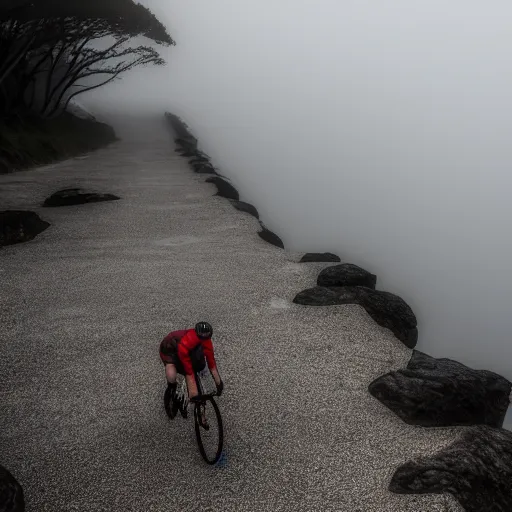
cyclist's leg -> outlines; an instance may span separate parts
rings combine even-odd
[[[169,363],[165,365],[165,370],[167,382],[169,385],[173,385],[176,386],[177,370],[175,364],[171,363]]]
[[[189,395],[191,392],[191,399],[199,395],[200,384],[199,381],[199,376],[196,371],[192,376],[187,376],[190,378],[187,382],[193,383],[194,388],[189,387]],[[205,404],[201,403],[199,407],[199,423],[205,430],[209,430],[209,426],[208,422],[206,418]]]
[[[176,383],[176,368],[174,364],[170,363],[164,363],[167,383],[167,388],[164,394],[164,406],[166,413],[171,419],[175,417],[177,410],[175,397],[177,384]]]
[[[180,399],[175,401],[175,409],[176,413],[179,410],[183,418],[187,418],[188,416],[187,408],[184,403],[184,396],[180,396]],[[183,376],[185,376],[185,372],[183,367],[180,361],[178,360],[176,365],[175,365],[177,373],[178,373]]]

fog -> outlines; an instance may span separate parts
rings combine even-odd
[[[295,251],[329,251],[378,275],[377,288],[401,295],[412,307],[418,318],[420,336],[417,348],[437,357],[450,357],[474,367],[493,370],[512,380],[511,310],[508,297],[512,285],[510,220],[511,216],[512,38],[510,1],[389,0],[383,3],[364,0],[195,0],[148,0],[144,1],[166,25],[178,45],[163,52],[168,61],[167,67],[134,71],[122,81],[85,98],[96,110],[137,108],[146,112],[172,111],[186,119],[204,149],[240,191],[242,199],[256,204],[266,225],[280,235],[288,249]]]

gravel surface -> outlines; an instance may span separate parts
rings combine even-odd
[[[428,512],[461,510],[450,496],[399,496],[386,490],[395,467],[415,456],[431,454],[455,440],[461,429],[426,429],[407,425],[366,392],[369,382],[385,372],[405,366],[412,353],[387,330],[378,326],[360,306],[302,307],[291,302],[297,292],[311,285],[326,263],[298,264],[300,257],[267,244],[257,236],[258,220],[235,209],[227,200],[213,196],[217,189],[189,169],[185,159],[176,155],[164,122],[138,122],[135,129],[123,122],[118,132],[125,139],[93,154],[35,170],[0,176],[0,209],[30,209],[52,225],[33,241],[0,249],[0,463],[8,467],[23,485],[29,512],[92,511],[273,511]],[[219,369],[225,381],[225,394],[218,400],[225,422],[226,466],[212,468],[203,463],[195,442],[192,418],[169,421],[163,411],[164,371],[158,356],[159,342],[170,330],[192,326],[200,318],[212,322]],[[121,196],[120,201],[56,208],[41,208],[43,200],[58,189],[78,186]]]

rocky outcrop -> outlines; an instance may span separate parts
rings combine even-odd
[[[195,164],[192,166],[195,172],[199,174],[215,174],[216,172],[214,167],[209,163],[205,163],[203,164]]]
[[[239,193],[215,168],[211,163],[208,155],[197,149],[197,140],[191,136],[187,126],[181,119],[174,115],[166,112],[166,116],[172,125],[174,130],[179,136],[175,141],[180,147],[175,150],[185,157],[192,157],[189,163],[197,174],[215,174],[216,176],[209,177],[205,181],[216,185],[218,191],[215,195],[229,199],[235,208],[248,213],[259,219],[259,214],[255,207],[239,200]],[[281,239],[260,222],[261,229],[258,234],[262,239],[271,244],[284,249],[284,245]]]
[[[258,219],[259,219],[259,214],[256,208],[251,204],[241,201],[239,201],[231,200],[231,203],[237,210],[245,212],[249,214]]]
[[[197,148],[195,152],[196,158],[196,159],[200,159],[204,161],[211,161],[211,157],[209,155],[198,149]]]
[[[317,285],[325,287],[350,286],[362,286],[375,289],[377,278],[375,275],[355,265],[347,263],[328,267],[321,271],[317,279]]]
[[[84,204],[89,203],[119,200],[120,198],[112,194],[104,194],[92,192],[88,192],[78,188],[71,188],[58,191],[44,201],[43,206],[46,207],[58,207]]]
[[[427,457],[406,463],[398,468],[391,480],[389,488],[392,492],[403,494],[433,493],[438,494],[446,492],[453,494],[467,512],[512,512],[512,432],[485,426],[477,426],[467,431],[462,438],[432,457]]]
[[[325,306],[349,304],[357,304],[363,307],[378,324],[389,329],[409,348],[415,348],[418,339],[417,320],[411,308],[399,297],[388,292],[374,290],[370,288],[360,286],[342,287],[317,287],[301,291],[292,301],[297,304],[312,306]]]
[[[39,234],[45,230],[51,225],[47,222],[42,220],[35,212],[15,210],[9,210],[0,212],[0,247],[24,242],[32,240]]]
[[[501,427],[509,404],[509,397],[512,385],[507,379],[489,371],[472,369],[458,362],[448,359],[437,359],[415,350],[406,369],[391,372],[376,379],[369,386],[369,392],[408,424],[432,427],[485,424],[495,427]]]
[[[10,472],[4,467],[0,465],[0,512],[25,512],[25,502],[23,490],[20,484]]]
[[[271,231],[260,221],[260,225],[262,230],[257,233],[263,240],[269,243],[282,249],[284,249],[284,244],[281,239],[278,235]]]
[[[189,164],[193,167],[197,165],[205,165],[210,164],[210,160],[205,158],[197,158],[197,157],[190,160],[189,159]]]
[[[313,262],[341,262],[340,258],[336,255],[331,253],[325,252],[327,253],[307,253],[302,256],[300,263]]]
[[[189,158],[195,156],[195,152],[194,151],[185,149],[185,150],[181,152],[181,156]]]
[[[237,190],[229,183],[225,180],[219,177],[215,176],[216,177],[211,177],[205,180],[206,182],[215,184],[218,191],[215,195],[238,201],[239,199],[239,194]]]
[[[197,140],[191,133],[189,128],[185,122],[178,116],[169,112],[165,112],[165,116],[177,136],[175,140],[176,144],[190,150],[197,150]]]

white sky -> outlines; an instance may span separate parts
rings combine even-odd
[[[512,3],[503,1],[369,0],[148,0],[141,2],[150,7],[168,27],[179,46],[165,51],[170,63],[160,70],[140,70],[94,97],[99,105],[138,106],[146,111],[171,110],[182,116],[198,135],[203,147],[236,185],[245,199],[257,205],[266,224],[278,233],[292,250],[339,252],[342,259],[362,266],[378,275],[378,288],[400,294],[413,308],[419,319],[420,341],[418,348],[436,356],[452,357],[472,366],[495,370],[512,379],[511,307],[508,296],[512,284],[511,259],[512,177],[512,92]]]

